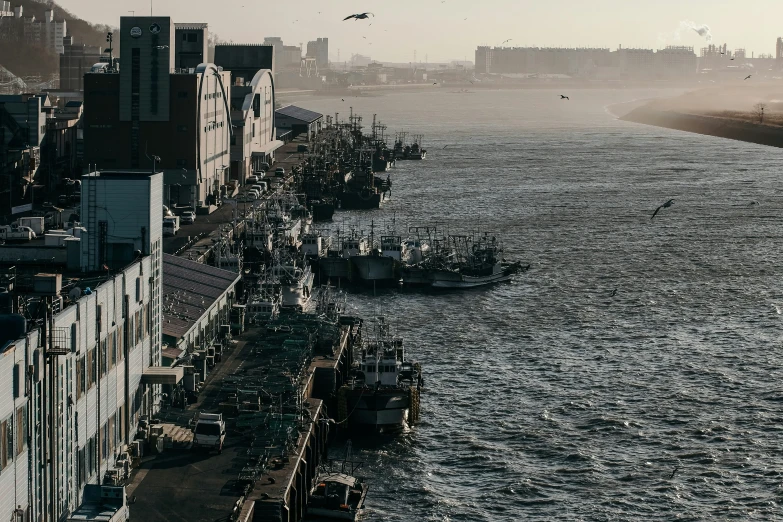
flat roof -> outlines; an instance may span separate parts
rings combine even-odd
[[[322,118],[322,114],[289,104],[288,106],[275,110],[276,114],[277,114],[300,120],[309,124]]]
[[[163,253],[163,326],[162,335],[178,339],[182,338],[220,297],[240,280],[240,274],[207,265],[180,257]]]

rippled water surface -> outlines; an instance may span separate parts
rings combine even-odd
[[[781,150],[623,122],[610,115],[607,105],[657,95],[652,91],[576,91],[562,103],[553,91],[508,91],[452,93],[445,87],[436,92],[391,94],[379,97],[299,100],[306,107],[346,117],[351,104],[368,126],[374,112],[390,127],[424,134],[429,156],[424,162],[402,162],[392,173],[393,199],[379,211],[336,214],[336,223],[379,222],[396,217],[397,226],[446,223],[451,231],[489,230],[504,238],[506,257],[532,264],[530,271],[514,283],[458,293],[434,294],[390,291],[353,294],[348,301],[354,314],[389,316],[406,342],[409,353],[424,364],[427,388],[422,407],[423,422],[401,438],[384,441],[353,441],[365,462],[370,488],[366,521],[654,520],[780,520],[783,485],[781,360]],[[650,220],[653,209],[671,197],[676,203]]]

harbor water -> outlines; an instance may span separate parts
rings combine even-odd
[[[396,219],[397,227],[437,224],[452,233],[487,231],[503,239],[506,258],[531,264],[530,271],[508,285],[448,293],[381,290],[352,293],[348,302],[351,314],[387,316],[426,372],[421,424],[397,438],[353,441],[354,456],[365,461],[364,473],[370,484],[365,521],[659,520],[781,520],[783,477],[782,293],[783,199],[779,149],[617,121],[609,105],[667,94],[650,90],[578,90],[566,101],[550,90],[451,92],[447,86],[424,92],[296,100],[309,108],[347,118],[349,105],[366,118],[376,112],[391,132],[402,130],[424,135],[427,160],[402,162],[392,172],[392,199],[377,211],[335,213],[334,225],[368,227]],[[651,220],[654,209],[671,198],[676,201]]]

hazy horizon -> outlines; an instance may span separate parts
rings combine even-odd
[[[177,0],[151,3],[153,15],[171,16],[175,22],[207,22],[211,31],[223,40],[239,43],[261,43],[267,36],[280,36],[287,45],[305,44],[318,37],[329,37],[331,60],[336,61],[339,48],[341,61],[347,61],[353,53],[366,55],[381,61],[404,62],[419,61],[473,60],[476,45],[499,46],[506,39],[509,46],[570,47],[601,47],[614,49],[618,47],[660,48],[666,45],[692,45],[696,53],[709,43],[728,44],[729,49],[745,48],[748,54],[775,54],[775,38],[783,34],[776,20],[783,18],[783,5],[766,0],[754,4],[753,15],[743,16],[735,4],[720,5],[704,0],[693,0],[686,5],[670,0],[631,3],[618,0],[601,0],[587,3],[570,0],[546,3],[493,0],[490,5],[463,0],[400,1],[386,4],[341,0],[334,0],[327,5],[310,0],[302,0],[294,9],[277,4],[263,5],[246,0],[224,0],[218,10],[206,3]],[[119,26],[119,17],[129,15],[132,8],[137,15],[150,15],[150,2],[132,0],[121,6],[95,0],[61,0],[60,5],[89,22]],[[344,16],[364,11],[372,11],[376,16],[367,20],[343,21]],[[683,21],[710,28],[712,41],[685,26]]]

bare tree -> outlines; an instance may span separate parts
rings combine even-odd
[[[764,116],[764,112],[767,107],[766,103],[760,102],[753,106],[753,111],[754,115],[758,118],[759,123],[763,123]]]

